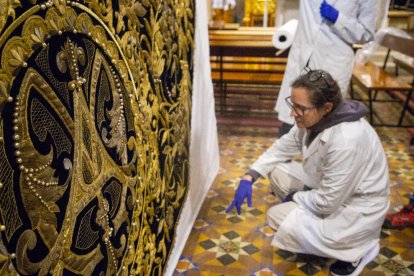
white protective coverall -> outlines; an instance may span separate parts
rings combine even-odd
[[[309,133],[308,129],[300,129],[295,125],[290,132],[277,141],[265,152],[256,161],[251,168],[264,177],[269,175],[276,167],[289,161],[295,156],[303,155],[302,168],[310,180],[304,184],[314,189],[307,191],[299,191],[294,194],[293,198],[297,205],[285,218],[276,233],[272,245],[289,251],[310,254],[352,262],[357,261],[378,243],[381,227],[389,207],[389,179],[387,159],[377,134],[365,119],[352,122],[343,122],[324,130],[318,134],[308,148],[305,142],[308,138]],[[299,172],[295,176],[299,179],[303,178]]]
[[[363,44],[373,39],[375,33],[376,23],[376,18],[381,0],[326,0],[326,2],[334,6],[339,12],[339,16],[334,24],[321,17],[319,8],[323,0],[300,0],[299,7],[299,21],[294,41],[291,46],[283,80],[281,86],[275,109],[278,113],[278,119],[286,123],[293,124],[294,122],[290,115],[290,110],[285,102],[285,98],[289,96],[291,92],[291,84],[300,74],[309,60],[308,66],[312,69],[321,69],[330,73],[333,78],[337,81],[343,95],[347,94],[348,87],[352,72],[354,55],[353,44]]]

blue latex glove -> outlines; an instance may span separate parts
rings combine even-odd
[[[322,17],[332,22],[333,23],[335,23],[337,19],[339,14],[338,10],[331,5],[329,4],[325,1],[323,1],[320,7],[320,13]]]
[[[228,207],[226,210],[226,213],[229,213],[233,208],[235,206],[237,210],[237,212],[240,216],[241,210],[241,206],[245,199],[247,198],[247,203],[250,208],[252,205],[252,182],[248,180],[241,180],[237,189],[234,196],[234,200],[232,202]]]
[[[288,194],[282,201],[282,203],[289,202],[289,201],[293,201],[293,195],[297,192],[292,192]]]

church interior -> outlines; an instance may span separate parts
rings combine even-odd
[[[252,206],[243,205],[240,213],[226,212],[241,178],[259,156],[281,136],[283,125],[275,109],[285,74],[303,0],[155,0],[129,1],[16,0],[3,2],[0,18],[0,275],[316,275],[330,275],[330,266],[334,260],[316,255],[291,252],[271,245],[276,232],[266,223],[267,210],[281,202],[271,191],[269,179],[260,178],[253,185]],[[414,50],[414,0],[380,0],[376,11],[375,36],[369,42],[352,44],[354,59],[347,97],[364,104],[368,111],[364,118],[378,134],[388,162],[389,180],[389,214],[405,214],[397,226],[380,228],[379,252],[363,269],[360,275],[414,275],[414,209],[405,211],[414,199]],[[341,0],[313,0],[319,4],[325,2],[335,5]]]
[[[244,209],[240,216],[235,212],[226,214],[225,210],[232,199],[237,182],[261,153],[272,144],[281,124],[275,118],[277,114],[273,108],[277,95],[273,92],[279,87],[270,83],[280,83],[283,75],[284,57],[274,58],[275,64],[264,63],[253,64],[254,57],[248,57],[251,63],[245,66],[244,71],[249,65],[252,71],[264,70],[263,79],[252,85],[248,83],[242,72],[230,72],[238,66],[230,63],[231,57],[227,57],[229,61],[225,78],[231,79],[234,73],[234,83],[227,83],[225,105],[220,95],[218,58],[213,56],[211,60],[212,77],[215,82],[216,112],[220,151],[220,170],[202,206],[173,275],[329,275],[329,263],[323,258],[302,254],[297,254],[272,246],[271,242],[274,232],[266,223],[266,211],[279,200],[269,192],[269,180],[260,180],[253,185],[253,206]],[[375,128],[381,139],[388,158],[391,183],[391,203],[390,212],[397,212],[407,203],[414,190],[414,158],[412,129],[404,127],[387,127],[379,126]],[[414,227],[408,227],[401,229],[381,229],[381,249],[377,257],[365,267],[361,275],[414,275]],[[253,20],[248,12],[236,6],[243,2],[245,8],[253,2],[258,5],[266,1],[237,1],[233,9],[212,11],[214,19],[217,15],[219,23],[233,28],[236,21],[240,26],[262,26],[262,33],[266,32],[263,22],[263,9]],[[414,28],[412,15],[414,6],[407,1],[391,1],[388,13],[388,26],[404,30],[412,36]],[[384,103],[384,118],[376,117],[377,122],[385,123],[399,119],[399,107]],[[383,64],[387,48],[378,48],[372,59],[378,64]],[[277,1],[276,7],[282,3],[293,9],[285,11],[288,17],[293,17],[295,1]],[[210,30],[210,42],[219,36],[220,30],[210,21],[213,26]],[[401,73],[410,83],[413,79],[413,69]],[[367,99],[367,94],[355,87],[356,98]],[[407,125],[412,125],[414,119],[407,116]],[[393,64],[389,63],[389,70],[394,70]],[[267,70],[273,75],[267,75]]]

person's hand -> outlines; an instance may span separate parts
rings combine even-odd
[[[338,17],[339,13],[337,9],[331,5],[329,4],[324,0],[320,6],[320,13],[322,17],[332,22],[333,23],[335,23]]]
[[[296,192],[297,191],[293,192],[292,192],[287,195],[282,201],[282,203],[289,202],[289,201],[293,201],[293,196]]]
[[[232,207],[236,207],[237,211],[237,212],[240,216],[241,210],[241,206],[245,199],[247,198],[247,203],[250,208],[252,205],[252,181],[242,179],[239,184],[234,196],[234,199],[231,204],[230,204],[226,210],[226,213],[228,213],[234,208]]]

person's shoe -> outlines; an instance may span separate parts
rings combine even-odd
[[[414,208],[412,203],[411,205],[410,203],[408,204],[403,206],[402,210],[399,212],[414,212]]]
[[[398,212],[394,214],[388,214],[385,219],[382,227],[385,229],[401,229],[407,227],[414,227],[414,209],[412,205],[411,204],[407,204]]]
[[[337,261],[330,266],[330,271],[332,275],[337,276],[356,276],[360,274],[365,266],[375,258],[378,254],[380,249],[379,244],[377,244],[370,250],[369,250],[367,254],[358,261],[353,263],[341,261]]]

